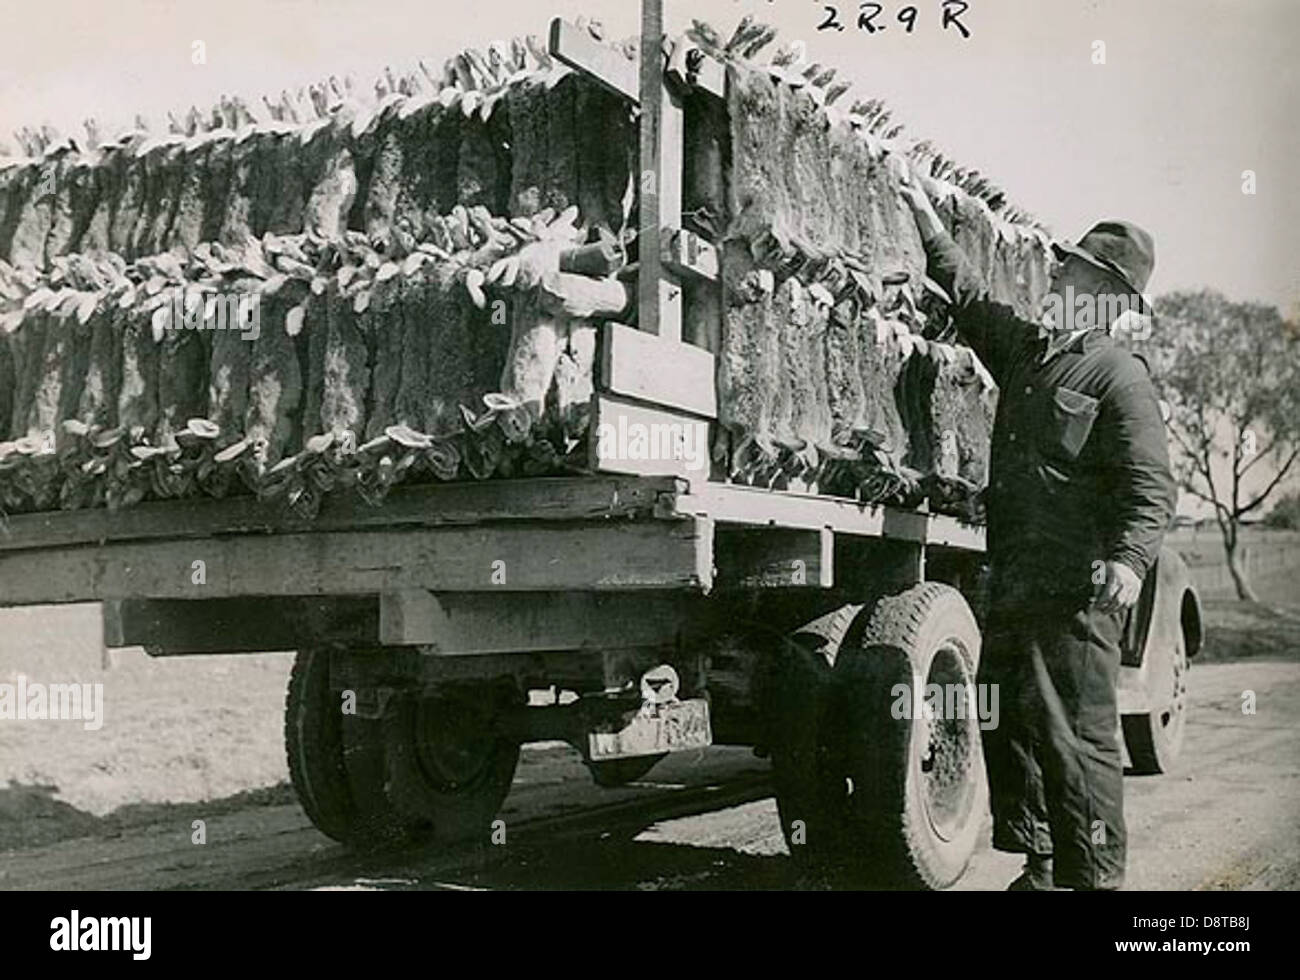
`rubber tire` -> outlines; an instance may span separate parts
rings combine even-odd
[[[389,781],[386,794],[398,812],[409,820],[427,825],[433,838],[442,843],[457,843],[486,837],[492,822],[510,790],[520,755],[520,744],[503,737],[485,737],[490,743],[486,760],[468,783],[451,788],[427,769],[418,748],[420,703],[416,697],[399,695],[390,706],[384,722]],[[481,700],[489,704],[493,693],[485,692]],[[435,701],[426,703],[426,710],[437,710]],[[490,716],[484,716],[484,724],[491,724]]]
[[[929,728],[922,719],[892,719],[893,685],[911,682],[914,672],[925,680],[941,642],[951,639],[961,658],[956,664],[963,682],[975,683],[981,636],[970,608],[957,590],[939,583],[927,583],[883,599],[861,613],[847,633],[833,662],[787,638],[771,651],[761,690],[779,814],[789,850],[806,886],[819,887],[890,888],[945,888],[956,882],[969,863],[988,804],[977,720],[968,718],[962,728],[967,750],[958,790],[965,804],[957,830],[945,841],[932,828],[923,798],[922,747],[914,735]]]
[[[1149,693],[1153,700],[1158,696],[1166,699],[1157,711],[1135,714],[1124,714],[1121,719],[1125,745],[1129,754],[1131,771],[1135,774],[1148,775],[1168,773],[1177,765],[1184,739],[1190,703],[1186,695],[1186,677],[1189,665],[1186,653],[1187,645],[1184,635],[1180,632],[1172,654],[1174,671],[1182,680],[1183,690],[1180,706],[1175,707],[1177,700],[1170,691]],[[1170,722],[1164,722],[1165,711],[1172,708]],[[1151,651],[1159,656],[1167,655],[1163,652]]]
[[[291,782],[308,817],[315,826],[329,837],[342,842],[348,840],[358,820],[343,760],[342,713],[326,708],[330,699],[328,653],[305,650],[296,654],[286,694],[284,725],[284,739]]]
[[[376,721],[343,714],[338,694],[330,689],[328,651],[299,650],[291,672],[286,700],[285,721],[285,744],[291,782],[310,821],[327,836],[360,850],[411,844],[428,835],[424,821],[412,820],[397,812],[389,803],[386,792],[387,777],[382,724]]]
[[[847,806],[846,839],[849,871],[865,884],[881,887],[946,888],[955,883],[969,866],[987,810],[987,789],[978,718],[950,719],[945,727],[956,746],[947,761],[957,777],[951,785],[954,814],[946,838],[936,829],[928,802],[924,763],[931,745],[929,724],[922,718],[893,718],[894,685],[918,679],[930,684],[939,651],[951,650],[943,665],[953,670],[944,682],[968,684],[974,694],[982,640],[976,620],[960,591],[941,583],[924,583],[878,601],[866,621],[859,646],[842,652],[836,663],[838,706],[834,717],[841,727],[837,738],[852,787]]]
[[[764,654],[756,680],[763,727],[762,741],[770,756],[779,821],[800,886],[818,888],[833,885],[842,856],[843,775],[837,777],[826,738],[828,713],[832,702],[832,669],[821,654],[788,637],[765,635],[756,630],[751,640]]]
[[[344,756],[350,789],[358,811],[358,822],[348,842],[354,848],[372,850],[407,848],[425,843],[434,836],[431,822],[422,816],[404,811],[395,804],[389,750],[387,745],[385,720],[351,715],[343,717]]]
[[[592,776],[595,784],[603,788],[617,788],[642,778],[652,770],[667,754],[663,753],[657,755],[610,760],[601,762],[589,762],[585,763]]]

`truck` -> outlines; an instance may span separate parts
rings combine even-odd
[[[145,501],[129,507],[14,514],[0,537],[0,605],[102,603],[106,648],[141,647],[156,657],[296,650],[284,712],[284,738],[292,784],[311,823],[335,840],[360,849],[435,841],[449,846],[484,837],[510,789],[522,745],[548,739],[569,743],[600,786],[620,786],[644,776],[664,756],[717,744],[746,745],[769,759],[781,824],[794,864],[846,883],[940,889],[958,881],[976,846],[987,813],[976,689],[985,569],[983,528],[948,514],[866,503],[795,484],[746,487],[686,466],[684,458],[635,459],[604,447],[596,432],[637,425],[677,432],[716,419],[713,355],[682,337],[683,306],[695,290],[718,288],[717,244],[682,227],[682,92],[720,91],[726,78],[681,39],[664,45],[661,0],[643,0],[641,56],[618,59],[572,23],[551,23],[550,56],[596,79],[637,109],[642,168],[655,192],[640,195],[637,264],[627,272],[638,302],[637,324],[603,323],[586,474],[397,486],[377,508],[351,494],[332,494],[312,516],[269,507],[255,497]],[[1200,602],[1178,555],[1164,551],[1126,625],[1120,681],[1122,732],[1134,773],[1165,773],[1175,764],[1187,725],[1187,666],[1203,644]],[[921,705],[922,692],[937,691],[944,708]]]

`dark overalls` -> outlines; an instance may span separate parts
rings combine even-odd
[[[995,849],[1053,856],[1055,884],[1072,888],[1116,888],[1123,884],[1126,845],[1116,690],[1124,612],[1100,613],[1090,603],[1107,561],[1122,562],[1145,578],[1175,511],[1176,494],[1158,401],[1145,366],[1100,330],[1083,334],[1062,349],[1049,348],[1047,331],[990,300],[952,239],[945,235],[926,243],[931,276],[954,296],[954,323],[1000,387],[987,496],[989,554],[991,569],[990,605],[978,683],[999,685],[1001,723],[983,736],[994,823]]]

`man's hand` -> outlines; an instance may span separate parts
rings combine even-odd
[[[1093,601],[1098,611],[1105,613],[1126,610],[1135,604],[1140,594],[1142,583],[1136,572],[1123,563],[1116,561],[1106,561],[1105,566],[1106,577],[1104,583],[1098,587]]]

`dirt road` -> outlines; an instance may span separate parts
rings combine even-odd
[[[81,815],[83,831],[58,840],[0,852],[0,889],[327,888],[420,889],[507,888],[540,889],[758,889],[790,887],[793,882],[768,783],[768,765],[745,749],[724,747],[668,759],[639,784],[619,790],[598,790],[566,747],[529,747],[502,817],[506,822],[506,844],[384,857],[352,856],[312,829],[285,785],[205,803],[157,804],[136,809],[130,817]],[[1300,664],[1267,659],[1197,665],[1193,672],[1193,713],[1181,772],[1165,777],[1131,777],[1126,781],[1127,817],[1131,836],[1130,888],[1296,889],[1300,883]],[[958,889],[1002,888],[1015,874],[1017,859],[991,851],[983,844]],[[0,790],[0,820],[24,799],[22,786],[12,782],[8,791]],[[1258,713],[1242,714],[1243,691],[1258,693]],[[206,824],[207,844],[190,843],[196,818]]]

